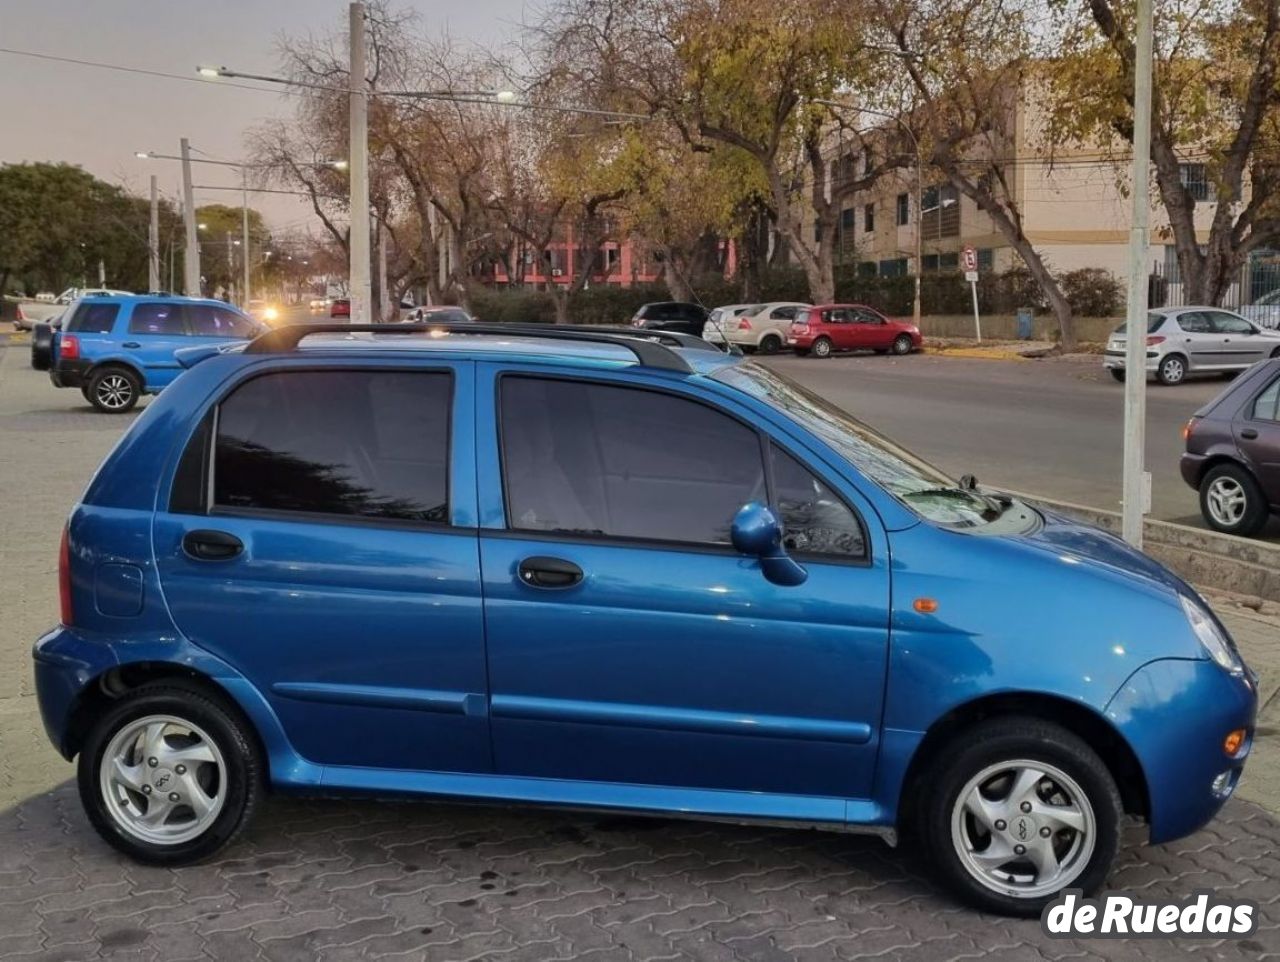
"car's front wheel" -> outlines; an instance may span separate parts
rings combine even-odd
[[[891,349],[893,354],[900,355],[907,355],[912,351],[913,344],[911,337],[904,334],[897,337],[894,341]]]
[[[78,784],[81,801],[94,828],[111,845],[141,862],[160,865],[188,864],[210,856],[230,842],[248,822],[262,794],[263,766],[256,742],[236,713],[200,689],[169,683],[143,685],[127,695],[93,724],[78,760]]]
[[[136,374],[124,367],[101,367],[90,376],[88,396],[90,403],[98,410],[105,413],[126,413],[136,405],[140,395],[142,386]]]
[[[1224,463],[1211,468],[1202,480],[1200,486],[1200,503],[1202,515],[1210,527],[1222,532],[1242,536],[1252,536],[1262,529],[1268,519],[1269,511],[1265,496],[1253,476],[1245,469],[1235,464]]]
[[[941,877],[960,898],[980,908],[1008,915],[1035,916],[1063,889],[1078,888],[1090,894],[1105,882],[1119,848],[1122,805],[1114,779],[1098,755],[1081,739],[1061,726],[1031,718],[993,718],[967,730],[962,744],[940,755],[925,777],[920,833]]]

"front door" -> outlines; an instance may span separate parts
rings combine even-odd
[[[559,378],[482,365],[478,397],[482,575],[484,583],[495,769],[509,775],[848,798],[869,796],[879,735],[888,637],[889,572],[881,533],[868,534],[851,505],[798,457],[735,417],[721,402],[643,387],[630,377]],[[741,504],[772,501],[810,575],[801,586],[781,587],[764,580],[756,561],[737,554],[729,544],[730,521]]]
[[[475,521],[471,363],[406,368],[345,369],[297,360],[232,387],[195,438],[178,473],[171,502],[157,513],[153,542],[165,596],[176,624],[187,638],[226,661],[256,685],[274,708],[296,750],[310,761],[331,765],[483,773],[491,770],[485,702],[487,694]]]
[[[1276,377],[1236,419],[1234,426],[1237,445],[1248,459],[1262,486],[1264,495],[1271,505],[1280,505],[1280,377]]]
[[[858,347],[874,350],[887,350],[891,347],[895,332],[885,323],[885,319],[873,311],[863,308],[857,308],[850,311],[853,329]]]
[[[1253,324],[1233,314],[1223,311],[1206,312],[1222,343],[1223,363],[1237,367],[1246,367],[1269,356],[1270,349],[1274,346],[1275,341],[1257,335]]]

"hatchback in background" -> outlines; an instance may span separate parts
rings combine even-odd
[[[700,305],[695,303],[670,301],[649,303],[641,306],[634,315],[631,322],[632,326],[654,330],[667,330],[701,337],[709,312]]]
[[[815,305],[798,312],[788,330],[786,343],[801,355],[811,354],[822,359],[837,351],[871,350],[877,353],[908,354],[922,346],[920,330],[913,324],[892,320],[869,306],[852,304]]]
[[[772,302],[752,305],[737,305],[712,311],[703,330],[703,338],[714,343],[730,343],[746,350],[769,354],[776,353],[785,346],[788,329],[799,311],[808,309],[810,305],[794,302]]]
[[[331,318],[350,318],[351,314],[350,298],[336,298],[331,301],[329,314]]]
[[[1274,358],[1251,369],[1193,415],[1184,429],[1186,447],[1180,465],[1184,480],[1199,492],[1202,516],[1210,527],[1227,533],[1248,536],[1259,533],[1272,514],[1280,514],[1280,358]]]
[[[1163,385],[1179,384],[1190,374],[1231,372],[1245,369],[1260,360],[1280,355],[1280,332],[1265,330],[1236,313],[1217,307],[1190,306],[1179,308],[1163,308],[1149,312],[1146,339],[1146,372]],[[1103,365],[1117,381],[1125,380],[1127,325],[1121,325],[1112,335],[1104,352]]]
[[[475,320],[464,308],[448,305],[418,306],[401,319],[406,322],[419,323],[471,323]]]
[[[176,355],[179,349],[203,345],[219,345],[243,341],[262,332],[264,326],[222,301],[180,297],[123,296],[85,296],[68,308],[61,329],[52,330],[49,351],[49,374],[54,387],[77,388],[96,409],[105,413],[125,413],[133,408],[142,394],[155,394],[172,382],[183,369]]]

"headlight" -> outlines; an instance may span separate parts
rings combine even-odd
[[[1230,643],[1211,616],[1196,602],[1185,596],[1180,596],[1181,605],[1187,617],[1190,626],[1212,659],[1224,669],[1233,673],[1243,672],[1243,665]]]
[[[278,311],[273,307],[267,307],[263,312],[264,319],[271,321],[276,320],[278,316]]]

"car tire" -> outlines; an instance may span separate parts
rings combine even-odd
[[[1115,381],[1123,383],[1126,380],[1125,369],[1117,368],[1108,369],[1111,376]]]
[[[80,800],[92,825],[109,845],[142,863],[175,867],[206,859],[230,843],[248,824],[264,793],[264,763],[254,735],[238,713],[200,687],[171,681],[144,685],[128,693],[92,724],[79,756],[77,774]]]
[[[1160,361],[1156,375],[1157,380],[1161,385],[1170,386],[1178,384],[1185,380],[1187,372],[1187,362],[1185,357],[1179,354],[1169,354]]]
[[[1275,359],[1280,358],[1280,347],[1278,347],[1271,353],[1270,358]]]
[[[897,337],[892,343],[891,352],[895,355],[906,355],[912,352],[913,344],[911,337],[904,334]]]
[[[762,338],[758,345],[757,349],[760,354],[771,355],[778,353],[782,346],[782,340],[777,335],[769,334]]]
[[[1213,530],[1246,537],[1256,535],[1265,525],[1269,516],[1267,501],[1253,475],[1242,466],[1232,463],[1222,463],[1211,468],[1200,481],[1199,494],[1202,517]]]
[[[1034,917],[1066,887],[1093,893],[1105,882],[1119,849],[1123,808],[1115,781],[1105,764],[1085,741],[1059,725],[1029,717],[1007,716],[989,719],[965,730],[963,739],[936,757],[921,783],[925,796],[917,815],[919,836],[939,875],[956,896],[977,908],[1009,916]],[[1058,873],[1041,880],[1040,874],[1054,871]]]
[[[128,412],[137,404],[141,391],[142,385],[138,376],[129,368],[117,365],[111,365],[96,369],[90,377],[88,384],[90,403],[100,412],[112,414],[120,414]]]
[[[829,357],[832,353],[833,347],[832,341],[828,338],[824,336],[816,339],[813,343],[811,350],[813,356],[824,359]]]
[[[38,371],[48,371],[52,365],[52,353],[53,329],[47,324],[41,323],[33,326],[31,341],[31,367]]]

